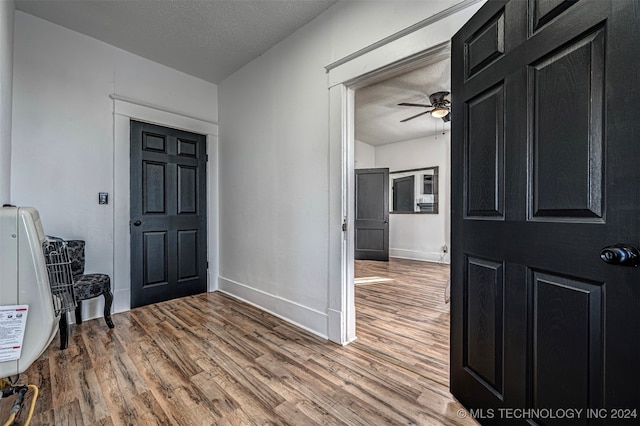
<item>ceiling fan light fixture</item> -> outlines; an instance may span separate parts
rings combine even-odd
[[[442,108],[436,107],[430,112],[432,117],[438,118],[442,118],[446,116],[449,112],[450,111],[446,108]]]

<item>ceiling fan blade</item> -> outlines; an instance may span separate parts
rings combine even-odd
[[[408,121],[423,115],[430,113],[430,111],[427,111],[423,112],[405,119],[400,121],[401,123],[404,122]]]
[[[404,106],[421,107],[432,107],[432,105],[421,104],[413,103],[399,103],[398,106]]]

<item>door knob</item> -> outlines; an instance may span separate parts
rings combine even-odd
[[[634,246],[627,244],[616,244],[618,245],[609,246],[602,249],[600,253],[600,257],[604,262],[616,265],[625,266],[631,266],[636,267],[640,262],[640,251]]]
[[[135,226],[139,226],[143,223],[139,220],[137,220],[133,223],[134,225]]]

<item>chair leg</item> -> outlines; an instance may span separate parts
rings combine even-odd
[[[76,305],[75,312],[75,321],[77,325],[82,324],[82,314],[81,316],[82,308],[82,301],[78,300]]]
[[[108,291],[104,293],[105,302],[104,307],[104,315],[105,321],[108,327],[110,328],[114,328],[114,325],[111,318],[111,308],[113,300],[113,296],[111,292],[109,291]]]
[[[67,312],[62,312],[60,318],[59,322],[60,342],[60,350],[65,350],[68,346],[68,331]]]

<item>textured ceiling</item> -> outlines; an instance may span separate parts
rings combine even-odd
[[[440,119],[434,118],[427,114],[404,123],[399,122],[428,109],[424,108],[401,106],[397,104],[404,102],[429,104],[429,95],[438,91],[450,91],[450,60],[446,59],[363,88],[356,91],[355,98],[355,139],[373,146],[377,146],[400,141],[438,134],[450,130],[450,123],[445,123]]]
[[[279,42],[330,7],[339,0],[77,0],[16,0],[17,9],[89,36],[138,55],[216,84]],[[404,123],[399,121],[423,111],[419,108],[396,106],[400,102],[428,103],[428,95],[437,91],[450,90],[450,61],[446,59],[360,89],[356,91],[356,139],[375,146],[436,134],[450,129],[450,124],[426,115]]]
[[[333,5],[337,0],[123,0],[78,1],[59,0],[16,0],[17,9],[92,37],[151,60],[216,84],[276,44]]]

